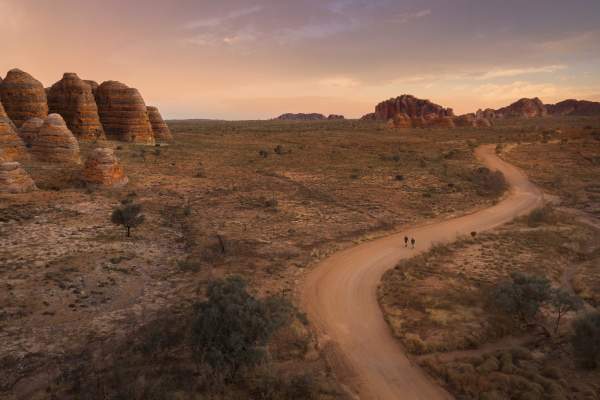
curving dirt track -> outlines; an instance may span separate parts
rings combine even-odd
[[[320,263],[308,276],[301,290],[302,305],[315,329],[321,346],[333,366],[338,378],[359,399],[395,400],[402,399],[448,399],[452,397],[434,382],[417,366],[408,359],[399,343],[392,335],[384,319],[377,300],[377,287],[384,272],[395,265],[402,259],[411,257],[428,249],[432,243],[451,242],[461,235],[492,229],[530,211],[543,204],[543,195],[519,169],[496,157],[494,144],[478,147],[476,154],[480,161],[490,169],[502,171],[511,187],[509,194],[500,202],[492,207],[453,219],[423,225],[338,252]],[[404,248],[404,235],[416,238],[418,247],[414,250]]]

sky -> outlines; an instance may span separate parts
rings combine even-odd
[[[498,108],[523,97],[539,97],[547,104],[570,98],[600,100],[600,0],[211,0],[101,0],[0,0],[0,77],[13,67],[27,71],[47,86],[59,80],[64,72],[77,72],[82,79],[117,80],[139,89],[149,105],[157,105],[165,118],[267,119],[285,112],[315,112],[358,117],[372,111],[378,102],[407,93],[452,108],[458,113],[472,112],[480,108]]]

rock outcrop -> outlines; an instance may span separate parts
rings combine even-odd
[[[68,128],[62,116],[58,114],[50,114],[45,120],[37,135],[32,139],[31,146],[31,152],[37,159],[41,161],[63,163],[81,163],[79,145],[77,140],[73,134]]]
[[[307,121],[312,121],[325,120],[326,118],[324,115],[316,113],[285,113],[274,119],[277,120],[284,120]]]
[[[0,101],[0,155],[4,161],[11,161],[26,158],[27,154],[24,142],[18,134],[14,125],[5,112],[2,103]]]
[[[475,113],[475,115],[477,119],[486,119],[490,121],[494,120],[496,117],[496,111],[492,109],[488,108],[484,110],[480,109]]]
[[[30,119],[23,124],[19,130],[19,134],[25,145],[30,146],[34,138],[38,135],[40,130],[44,123],[44,120],[40,118],[35,117]]]
[[[440,117],[426,119],[426,127],[429,128],[449,128],[451,129],[456,127],[455,123],[454,122],[454,118],[449,116],[442,116]]]
[[[93,95],[95,96],[96,94],[97,88],[98,90],[99,85],[96,81],[90,80],[84,80],[85,83],[89,85]]]
[[[124,84],[116,81],[108,81],[103,83],[96,89],[96,100],[101,122],[104,128],[107,137],[117,140],[151,145],[155,143],[154,135],[149,120],[146,106],[142,97],[137,89],[131,88]]]
[[[359,119],[362,121],[374,121],[376,120],[376,116],[375,113],[369,113],[364,115]]]
[[[169,141],[173,139],[172,134],[168,126],[163,119],[157,107],[152,106],[148,106],[147,109],[148,116],[154,135],[155,139],[161,141]]]
[[[548,114],[559,116],[596,116],[600,115],[600,102],[596,102],[583,100],[568,99],[555,104],[546,105],[546,109],[548,110]]]
[[[538,97],[531,99],[527,98],[523,98],[508,106],[495,111],[496,118],[526,118],[543,117],[548,114],[546,107]]]
[[[48,115],[48,109],[46,93],[43,85],[29,74],[18,69],[13,69],[8,72],[6,77],[0,84],[0,100],[3,104],[7,114],[18,128],[29,119],[33,117],[44,118]]]
[[[86,161],[82,176],[83,181],[89,185],[100,187],[119,187],[127,184],[128,180],[124,173],[123,169],[115,155],[113,150],[109,148],[95,148]]]
[[[105,138],[104,131],[100,121],[98,110],[92,90],[90,85],[85,82],[74,73],[65,73],[62,79],[54,84],[50,89],[48,93],[48,105],[50,113],[58,113],[63,117],[68,127],[75,136],[82,140],[95,140]]]
[[[331,114],[326,118],[329,120],[345,120],[345,117],[343,115]]]
[[[454,122],[457,127],[491,127],[492,125],[491,120],[483,117],[484,113],[470,113],[466,114],[454,118]]]
[[[431,119],[443,117],[453,117],[454,115],[452,108],[446,108],[431,102],[428,100],[419,99],[411,95],[403,95],[386,101],[385,101],[378,104],[375,109],[375,119],[383,121],[387,121],[399,113],[403,113],[412,118],[418,117],[433,116],[435,117],[428,117]]]
[[[397,113],[391,120],[391,125],[396,128],[409,128],[413,127],[411,119],[407,114],[403,113]]]
[[[14,194],[30,192],[37,189],[35,183],[18,162],[0,162],[0,192]]]

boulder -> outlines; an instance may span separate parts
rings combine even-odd
[[[155,139],[161,141],[169,141],[173,139],[172,134],[168,126],[163,119],[157,107],[152,106],[148,106],[147,109],[148,116],[154,135]]]
[[[19,134],[25,145],[30,146],[34,138],[38,135],[40,130],[44,123],[44,120],[40,118],[35,117],[30,119],[23,124],[19,130]]]
[[[384,101],[378,104],[375,109],[375,119],[383,121],[386,121],[392,118],[399,113],[403,113],[412,118],[429,116],[430,119],[441,117],[453,117],[454,115],[452,108],[445,108],[428,100],[419,99],[411,95],[403,95],[401,96]]]
[[[346,118],[342,115],[331,114],[326,118],[329,120],[343,120]]]
[[[324,115],[316,113],[285,113],[274,119],[277,120],[284,120],[307,121],[312,121],[325,120],[326,118]]]
[[[37,189],[35,183],[18,162],[2,162],[0,165],[0,193],[9,193],[13,194],[30,192]]]
[[[127,184],[128,180],[124,173],[123,169],[115,155],[113,150],[109,148],[95,148],[86,160],[84,169],[82,173],[82,178],[84,182],[91,186],[106,187],[119,187]]]
[[[63,163],[81,163],[79,145],[77,140],[73,134],[68,128],[64,120],[60,114],[50,114],[45,120],[37,135],[32,139],[31,146],[31,152],[37,159],[41,161]]]
[[[555,104],[546,105],[549,115],[566,116],[596,116],[600,115],[600,102],[596,102],[583,100],[568,99]]]
[[[142,97],[137,89],[131,88],[124,84],[116,81],[108,81],[102,83],[98,88],[96,92],[96,100],[101,122],[104,128],[106,135],[111,139],[129,142],[152,145],[156,142],[149,119],[146,106]]]
[[[90,85],[81,80],[75,73],[65,73],[62,79],[54,84],[50,89],[48,93],[48,105],[50,113],[58,113],[63,117],[68,127],[75,136],[82,140],[96,140],[105,138],[104,131],[99,119],[98,109]]]
[[[527,98],[523,98],[508,106],[497,110],[495,112],[496,117],[505,118],[526,118],[543,117],[548,114],[547,109],[540,99],[536,97],[532,99]]]
[[[0,100],[3,104],[7,114],[18,128],[29,119],[33,117],[44,118],[48,115],[48,109],[46,93],[42,84],[27,73],[17,69],[13,69],[8,72],[6,77],[0,85]]]
[[[2,104],[0,101],[0,151],[4,161],[12,161],[28,157],[27,156],[25,145],[23,141],[18,134],[14,125],[5,112]]]

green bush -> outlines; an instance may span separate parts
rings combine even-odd
[[[522,323],[530,323],[537,315],[541,306],[549,300],[551,296],[551,289],[549,281],[545,277],[530,275],[516,272],[512,274],[510,279],[499,283],[491,292],[491,302],[500,311],[515,317]]]
[[[248,293],[246,283],[241,277],[230,277],[223,280],[218,280],[210,283],[208,289],[208,300],[197,304],[195,308],[196,315],[192,328],[192,342],[195,359],[200,363],[206,363],[216,370],[220,371],[228,378],[236,376],[241,367],[255,365],[262,360],[264,355],[263,348],[274,332],[288,321],[293,307],[281,297],[271,297],[264,300],[257,299]]]
[[[114,224],[123,226],[126,230],[127,237],[130,237],[131,229],[140,225],[144,222],[145,218],[143,214],[141,214],[142,209],[141,205],[134,203],[129,197],[121,202],[121,205],[115,208],[111,216],[111,220]]]

